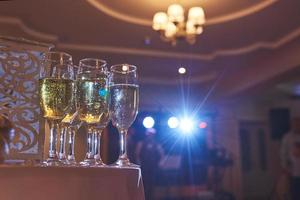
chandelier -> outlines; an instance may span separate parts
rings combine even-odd
[[[163,12],[158,12],[154,15],[152,28],[159,33],[162,40],[171,43],[172,45],[176,45],[178,39],[184,39],[190,44],[194,44],[196,41],[196,36],[201,34],[203,31],[203,26],[205,22],[205,15],[204,11],[202,7],[193,7],[189,9],[187,17],[187,21],[185,23],[184,9],[181,5],[177,4],[173,4],[168,7],[167,13]]]

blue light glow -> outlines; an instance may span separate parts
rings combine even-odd
[[[178,127],[179,125],[179,121],[176,117],[172,116],[174,117],[170,117],[168,120],[168,124],[169,128],[173,129]]]
[[[194,124],[195,124],[192,119],[186,118],[184,118],[180,120],[180,128],[182,132],[182,133],[187,134],[192,133],[192,132],[194,128]]]
[[[154,128],[153,127],[155,123],[154,119],[150,116],[148,116],[144,118],[143,123],[144,127],[148,129],[150,128]]]

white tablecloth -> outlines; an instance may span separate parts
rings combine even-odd
[[[30,167],[10,167],[4,166],[0,168],[0,200],[144,200],[144,193],[140,170],[138,169],[97,168],[52,168]]]

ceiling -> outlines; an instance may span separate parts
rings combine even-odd
[[[294,74],[300,70],[296,69],[300,64],[300,1],[296,0],[229,0],[225,1],[215,0],[184,0],[178,1],[187,9],[199,5],[203,7],[206,13],[207,19],[203,34],[199,36],[195,45],[189,45],[183,41],[175,47],[161,41],[158,34],[151,29],[151,22],[153,14],[158,11],[166,11],[169,4],[176,2],[175,0],[145,0],[141,1],[131,0],[54,0],[48,1],[29,0],[25,1],[0,1],[0,35],[6,35],[20,37],[54,44],[57,49],[72,53],[76,62],[83,57],[94,57],[105,58],[110,64],[121,63],[131,63],[139,66],[139,77],[141,85],[141,103],[144,108],[175,107],[182,105],[182,101],[187,101],[194,106],[200,104],[211,90],[209,101],[220,100],[243,95],[248,91],[271,82],[275,84],[281,81],[281,76],[286,73]],[[177,68],[184,65],[187,69],[187,74],[183,76],[178,75]],[[145,43],[145,39],[150,40],[149,44]],[[184,91],[185,99],[181,98]],[[297,80],[297,75],[292,77]]]

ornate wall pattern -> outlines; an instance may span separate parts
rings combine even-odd
[[[44,130],[43,126],[39,126],[40,122],[40,116],[38,94],[38,85],[39,69],[42,53],[49,50],[52,46],[23,39],[4,38],[0,36],[0,114],[8,118],[14,124],[14,136],[10,146],[10,154],[8,157],[11,159],[37,159],[41,158],[43,150],[43,146]]]

